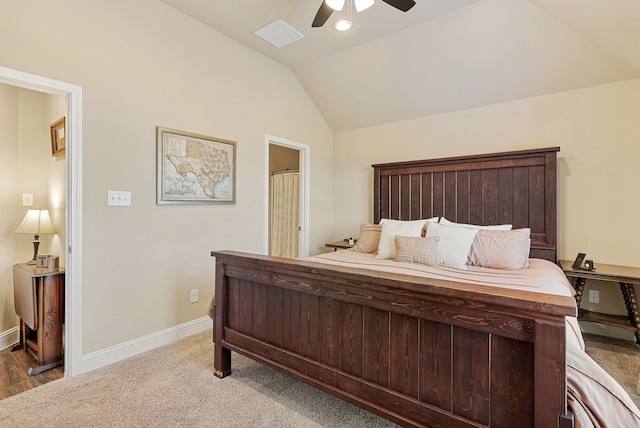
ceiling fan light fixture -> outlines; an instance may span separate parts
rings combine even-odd
[[[374,4],[374,0],[354,0],[356,11],[359,12],[365,10],[370,7]]]
[[[336,23],[334,27],[339,31],[346,31],[352,28],[353,24],[353,22],[349,20],[341,20],[337,22]]]
[[[345,0],[325,0],[325,2],[328,6],[334,10],[338,11],[342,10],[344,6]]]

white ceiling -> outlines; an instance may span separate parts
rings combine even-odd
[[[333,130],[340,131],[439,114],[508,101],[636,78],[640,78],[640,0],[416,0],[416,5],[405,14],[378,0],[368,10],[353,15],[354,26],[349,32],[338,32],[332,26],[345,12],[335,12],[322,28],[312,28],[311,24],[322,0],[160,0],[168,5],[290,68],[295,74]],[[252,32],[280,18],[305,36],[301,39],[281,48],[274,47]]]

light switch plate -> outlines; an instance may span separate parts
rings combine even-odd
[[[23,193],[22,196],[22,206],[25,207],[29,207],[33,206],[33,194]]]
[[[108,191],[108,197],[107,206],[131,206],[131,192],[127,191]]]

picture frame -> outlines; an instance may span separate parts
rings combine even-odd
[[[157,177],[156,182],[157,204],[235,204],[236,190],[236,142],[229,140],[157,126],[156,144],[157,158]]]
[[[66,122],[65,117],[62,118],[54,122],[50,125],[50,130],[52,150],[52,156],[57,157],[65,154],[66,140],[66,128],[65,130]]]

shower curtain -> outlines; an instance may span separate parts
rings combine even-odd
[[[274,173],[271,177],[271,244],[270,255],[275,256],[293,258],[299,256],[299,172],[288,172]]]

